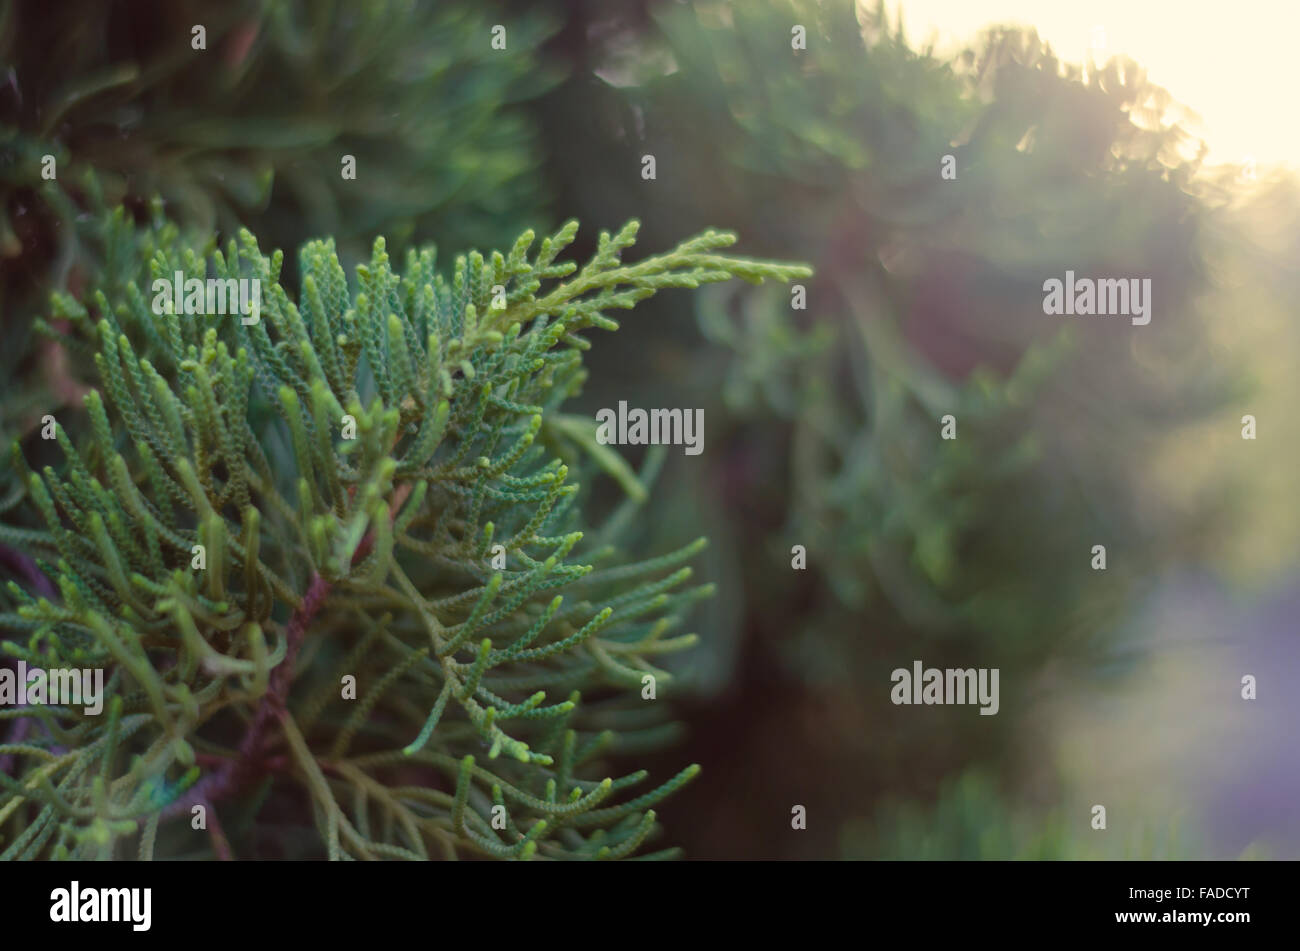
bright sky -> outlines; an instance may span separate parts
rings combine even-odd
[[[901,0],[904,30],[911,46],[922,47],[933,40],[937,55],[956,51],[986,26],[1002,23],[1032,26],[1062,60],[1083,64],[1094,44],[1103,44],[1107,55],[1126,54],[1146,68],[1149,81],[1168,89],[1175,99],[1202,116],[1202,134],[1211,147],[1209,162],[1242,162],[1250,155],[1260,167],[1277,162],[1300,165],[1300,113],[1294,97],[1300,89],[1297,37],[1300,33],[1300,0],[1033,0]],[[885,0],[893,24],[901,1]]]

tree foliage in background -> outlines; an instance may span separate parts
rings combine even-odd
[[[646,561],[626,561],[614,545],[634,502],[592,532],[569,467],[598,452],[591,420],[584,429],[557,413],[583,382],[584,330],[618,328],[608,314],[661,291],[726,280],[801,277],[809,271],[721,254],[734,237],[709,231],[660,256],[625,264],[638,225],[601,235],[597,253],[584,268],[557,259],[578,231],[573,221],[536,248],[528,231],[505,253],[458,257],[450,277],[439,275],[432,250],[412,251],[395,271],[382,238],[350,283],[329,240],[309,242],[300,251],[301,291],[295,304],[282,285],[283,254],[264,255],[247,230],[225,248],[186,240],[160,216],[138,229],[120,209],[104,227],[109,259],[130,270],[86,296],[55,295],[55,315],[94,337],[98,385],[84,399],[92,436],[77,443],[58,425],[63,464],[27,473],[0,540],[35,557],[30,585],[8,584],[3,653],[40,668],[106,668],[108,698],[103,716],[43,703],[0,711],[10,735],[0,747],[0,856],[7,858],[203,855],[411,858],[479,854],[493,857],[616,858],[634,854],[655,831],[654,803],[694,776],[695,766],[644,792],[645,771],[601,778],[601,758],[663,719],[643,695],[649,674],[663,690],[671,678],[652,659],[691,645],[695,636],[672,633],[708,587],[686,586],[702,540]],[[152,282],[173,275],[262,282],[262,319],[247,325],[236,315],[198,315],[154,312]],[[210,837],[190,828],[192,806],[205,806]]]
[[[974,770],[944,780],[932,806],[897,800],[883,804],[874,822],[850,822],[843,833],[842,848],[844,855],[894,861],[943,860],[977,861],[992,857],[1026,861],[1099,860],[1193,860],[1204,854],[1205,845],[1179,816],[1163,822],[1127,823],[1125,835],[1103,835],[1058,807],[1041,812],[1010,800],[987,774]],[[1251,847],[1240,858],[1264,858],[1262,851]],[[1075,806],[1086,816],[1091,811]]]
[[[743,671],[765,671],[764,702],[785,711],[780,718],[753,717],[754,691],[733,691],[735,716],[715,720],[732,737],[742,721],[749,744],[730,763],[777,802],[804,802],[843,818],[865,808],[872,790],[931,795],[938,776],[976,760],[1012,775],[1033,759],[1029,712],[1047,684],[1101,670],[1117,623],[1168,562],[1203,552],[1222,513],[1210,498],[1195,515],[1159,496],[1147,478],[1162,441],[1221,407],[1238,384],[1231,367],[1215,363],[1197,303],[1208,284],[1202,240],[1213,198],[1196,184],[1200,155],[1165,94],[1127,60],[1086,68],[1060,63],[1034,34],[997,29],[951,64],[912,48],[899,25],[845,2],[770,0],[741,4],[647,4],[644,20],[611,14],[582,60],[604,83],[588,83],[588,101],[574,108],[578,74],[550,105],[566,202],[588,214],[618,214],[645,195],[627,182],[639,154],[657,156],[650,234],[716,220],[735,224],[767,255],[798,253],[816,263],[805,312],[792,310],[790,296],[715,289],[700,297],[699,318],[706,336],[734,353],[720,384],[717,351],[657,331],[658,366],[672,366],[713,421],[709,466],[681,470],[677,505],[707,525],[728,591],[743,604],[710,608],[741,626]],[[928,665],[1001,667],[1002,713],[986,719],[960,707],[917,713],[888,704],[889,673],[919,657]],[[1046,317],[1042,283],[1068,270],[1082,277],[1150,277],[1154,291],[1152,324],[1133,328],[1126,317]],[[767,783],[762,751],[782,744],[804,748],[806,760]],[[827,855],[835,825],[791,842],[799,855]],[[563,115],[604,116],[594,135],[575,137]],[[818,728],[800,733],[789,706],[806,707]],[[808,571],[791,570],[791,546],[807,547]],[[607,386],[632,389],[639,382],[621,366]],[[1090,569],[1095,544],[1107,547],[1107,571]],[[956,418],[957,440],[940,439],[941,418]],[[807,49],[791,49],[793,26],[807,28]],[[955,158],[956,180],[940,177],[945,155]],[[803,774],[824,777],[817,791],[798,786]],[[861,790],[850,807],[840,788]]]

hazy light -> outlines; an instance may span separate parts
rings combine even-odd
[[[921,48],[931,42],[940,56],[962,49],[985,27],[1002,24],[1034,27],[1062,61],[1085,64],[1091,51],[1100,60],[1122,53],[1144,66],[1150,81],[1167,89],[1177,101],[1201,116],[1203,128],[1189,131],[1203,136],[1210,147],[1209,162],[1240,163],[1252,156],[1257,164],[1300,164],[1300,128],[1287,92],[1295,88],[1295,37],[1300,31],[1300,4],[1270,0],[1236,0],[1229,4],[1190,0],[1091,0],[1082,4],[1052,0],[903,0],[901,7],[905,32],[911,45]],[[892,23],[900,4],[888,2]]]

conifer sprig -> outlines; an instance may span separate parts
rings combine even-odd
[[[584,267],[558,259],[577,233],[573,221],[540,243],[527,231],[507,253],[458,257],[449,280],[436,272],[434,251],[411,251],[396,272],[381,240],[350,283],[329,240],[309,242],[300,252],[301,290],[295,303],[280,283],[283,254],[264,255],[246,230],[224,250],[185,242],[169,224],[130,228],[121,212],[111,225],[110,278],[83,301],[57,294],[53,312],[93,354],[101,385],[86,396],[87,425],[60,419],[55,432],[66,463],[31,473],[14,445],[26,497],[0,528],[0,542],[26,550],[59,590],[53,598],[11,583],[0,625],[13,633],[0,646],[8,657],[44,668],[105,668],[108,700],[103,716],[51,705],[0,710],[2,728],[21,723],[20,740],[0,744],[13,775],[0,771],[0,856],[259,855],[275,850],[258,810],[313,818],[320,845],[296,850],[336,858],[424,858],[474,853],[495,857],[616,858],[633,854],[656,832],[653,805],[695,775],[694,765],[646,794],[629,794],[646,773],[603,778],[601,757],[639,726],[654,734],[657,705],[641,698],[647,675],[662,689],[671,677],[648,658],[690,646],[694,635],[669,635],[708,586],[688,585],[701,540],[643,563],[620,562],[604,531],[586,545],[577,484],[562,457],[586,467],[581,426],[549,423],[582,382],[583,330],[617,328],[609,315],[659,291],[740,277],[755,282],[806,275],[807,269],[723,255],[735,236],[709,231],[664,254],[625,264],[638,224],[601,236],[596,254]],[[261,281],[261,320],[248,324],[237,314],[175,314],[170,296],[147,290],[180,271],[184,278]],[[199,805],[207,817],[211,844],[191,823]],[[635,483],[641,490],[661,457],[653,454]]]

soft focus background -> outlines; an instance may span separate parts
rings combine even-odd
[[[568,63],[568,80],[538,101],[559,210],[607,228],[635,214],[650,245],[708,224],[737,230],[743,250],[813,262],[807,311],[792,311],[787,293],[720,288],[695,314],[669,300],[624,327],[594,366],[586,404],[705,406],[706,453],[694,459],[672,455],[655,522],[663,541],[705,526],[720,592],[700,624],[710,656],[692,658],[699,691],[684,710],[688,755],[707,769],[666,811],[692,857],[1220,857],[1300,855],[1300,758],[1294,738],[1298,652],[1290,625],[1298,521],[1293,488],[1295,308],[1299,256],[1294,124],[1283,118],[1289,79],[1277,5],[920,3],[885,6],[758,0],[743,3],[567,4],[563,29],[547,45]],[[989,718],[963,707],[896,707],[888,702],[889,671],[917,659],[934,666],[1001,667],[1002,712]],[[1041,282],[1070,270],[1086,275],[1151,277],[1153,322],[1043,316]],[[937,440],[942,414],[959,418],[958,441]],[[1107,545],[1108,570],[1090,570],[1091,545]],[[789,829],[791,805],[808,807],[808,830]],[[1259,700],[1240,698],[1243,674],[1259,678]],[[1108,830],[1090,829],[1090,807],[1107,806]],[[791,570],[793,544],[807,546],[809,570]],[[656,156],[657,180],[639,179],[642,155]],[[1240,438],[1246,412],[1262,427],[1256,442]],[[791,50],[791,26],[806,27],[807,51]],[[957,158],[957,181],[939,177],[944,154]]]
[[[36,334],[50,288],[77,288],[91,268],[111,268],[87,211],[123,200],[139,215],[155,194],[174,218],[227,233],[242,223],[279,248],[331,233],[352,259],[381,233],[395,252],[434,239],[442,258],[579,218],[579,257],[593,249],[597,232],[640,217],[645,254],[709,226],[737,231],[739,252],[812,263],[805,310],[792,309],[789,289],[723,285],[701,295],[669,292],[629,314],[618,334],[596,336],[579,413],[628,404],[705,409],[704,453],[671,452],[644,519],[645,550],[666,551],[703,532],[712,540],[701,572],[719,591],[693,618],[702,645],[680,658],[679,737],[649,764],[657,775],[699,761],[704,773],[659,812],[690,858],[1300,858],[1299,712],[1300,507],[1295,498],[1300,211],[1290,49],[1300,12],[1272,2],[1023,4],[1008,0],[919,0],[886,6],[839,0],[553,0],[327,3],[244,0],[220,6],[145,1],[121,5],[69,2],[56,22],[40,2],[0,3],[0,437],[27,438],[43,413],[77,406],[85,368]],[[889,672],[919,659],[931,667],[1000,667],[1001,708],[892,706]],[[1152,322],[1043,315],[1043,281],[1077,275],[1152,279]],[[191,23],[207,23],[208,55],[190,55]],[[57,183],[33,174],[47,152],[60,158]],[[358,156],[357,181],[339,179],[343,153]],[[943,414],[958,418],[958,440],[938,439]],[[492,25],[507,25],[507,51],[489,48]],[[1090,828],[1092,804],[1106,805],[1108,829]],[[1241,699],[1243,675],[1258,677],[1258,700]],[[1107,546],[1107,570],[1090,569],[1094,544]],[[1242,415],[1257,418],[1258,440],[1241,439]],[[790,829],[793,805],[807,807],[807,830]],[[807,548],[807,570],[791,569],[791,546]],[[940,178],[943,155],[956,158],[956,180]],[[641,178],[643,155],[656,157],[656,180]],[[804,27],[807,49],[791,49],[792,27]]]

